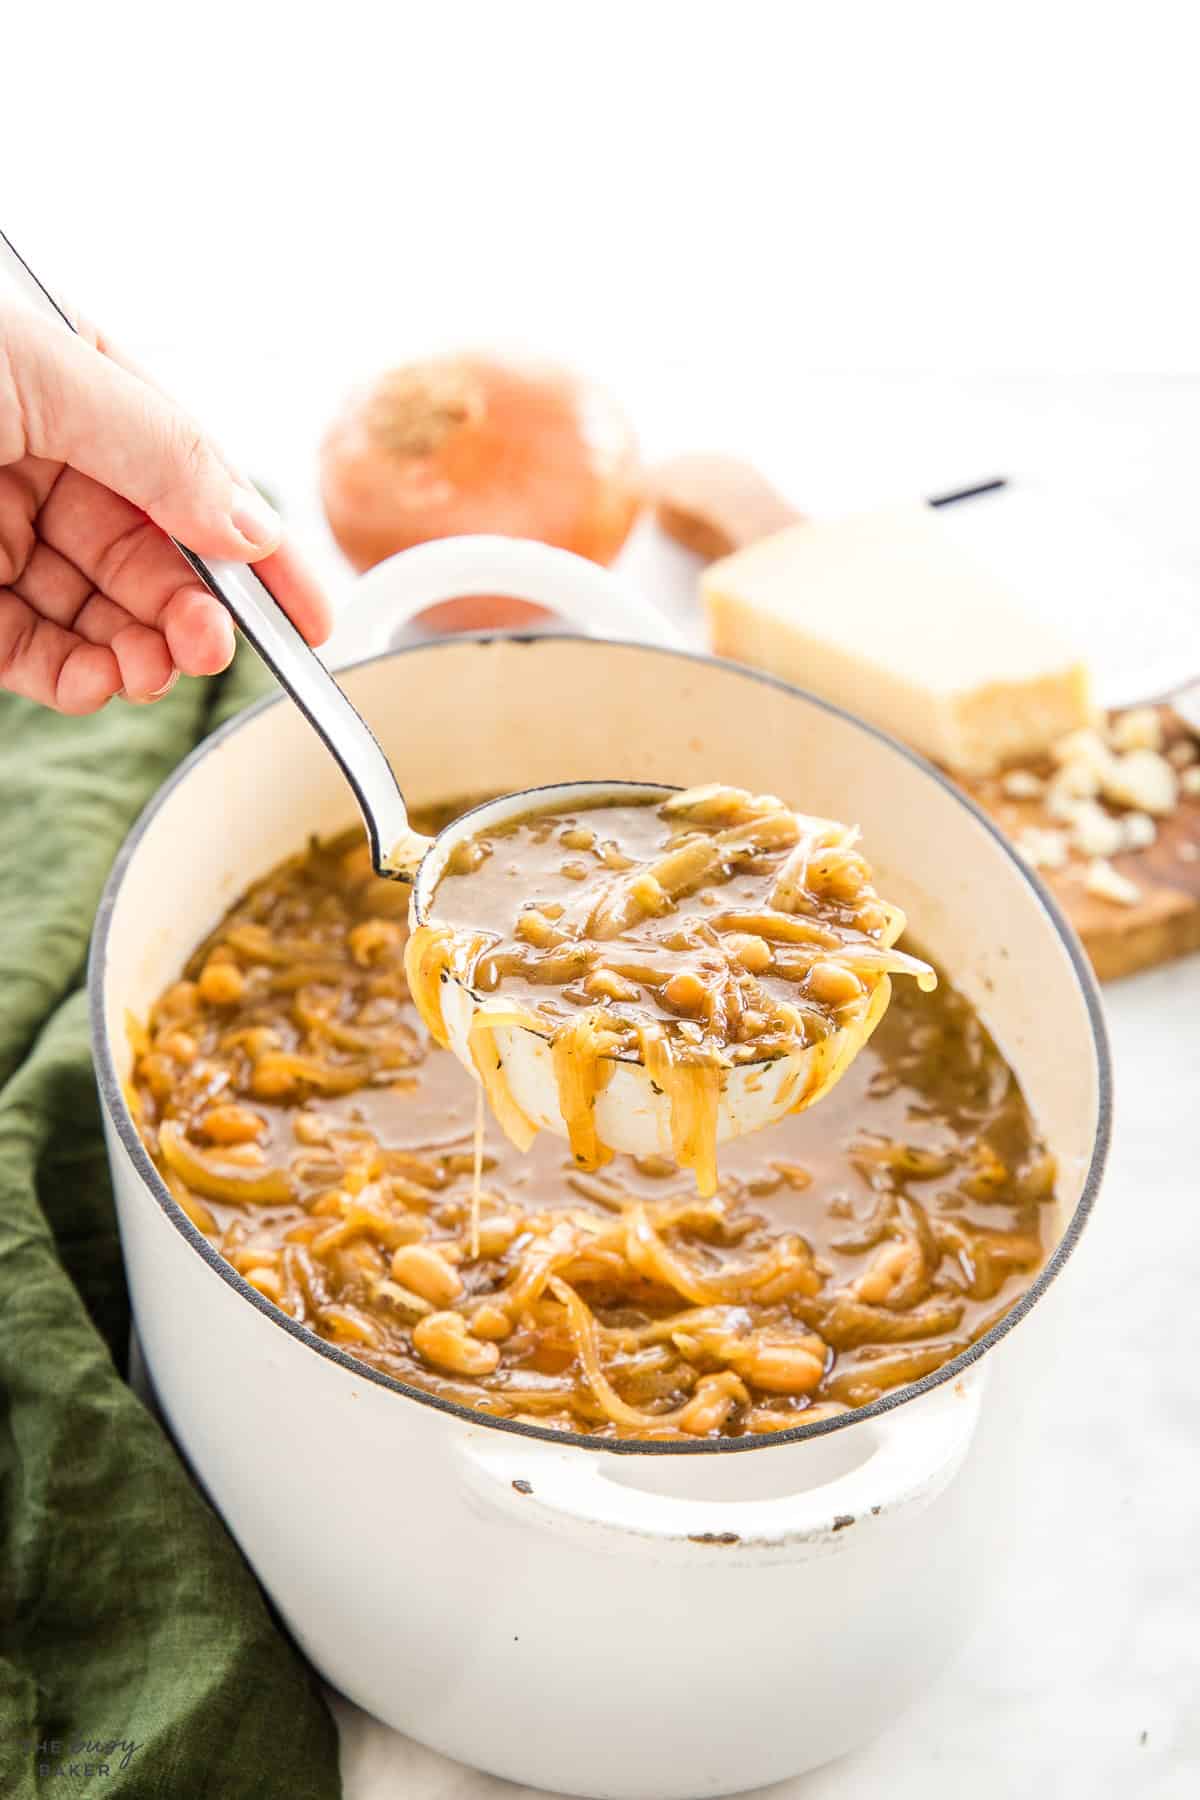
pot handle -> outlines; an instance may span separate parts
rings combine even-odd
[[[523,1509],[531,1522],[596,1538],[632,1536],[659,1545],[674,1542],[688,1550],[831,1540],[848,1527],[931,1501],[949,1482],[964,1459],[976,1427],[985,1372],[978,1367],[895,1410],[812,1439],[750,1451],[698,1456],[592,1452],[498,1431],[470,1431],[458,1445],[464,1476],[477,1496],[512,1511]]]
[[[589,635],[620,636],[677,647],[685,641],[676,626],[613,572],[573,553],[527,539],[478,535],[439,539],[401,552],[372,567],[356,584],[350,602],[340,616],[329,649],[330,659],[337,667],[383,651],[396,629],[436,603],[476,594],[498,592],[544,606]]]

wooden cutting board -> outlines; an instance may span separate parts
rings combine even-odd
[[[1099,979],[1108,981],[1200,949],[1200,796],[1182,795],[1173,814],[1157,821],[1157,840],[1147,849],[1115,855],[1111,865],[1141,888],[1141,899],[1130,907],[1091,894],[1085,889],[1086,859],[1072,859],[1064,869],[1039,871],[1081,936]],[[1005,796],[1000,777],[962,784],[1012,837],[1029,826],[1045,829],[1054,826],[1039,800],[1019,800]],[[1191,735],[1185,725],[1166,709],[1161,710],[1167,746],[1187,741]],[[1038,774],[1048,774],[1051,766],[1049,760],[1032,766]]]
[[[1146,849],[1113,857],[1113,867],[1138,885],[1142,895],[1134,905],[1124,905],[1089,893],[1085,887],[1087,860],[1073,858],[1063,870],[1041,870],[1042,876],[1079,933],[1099,978],[1106,982],[1200,949],[1200,796],[1182,795],[1173,815],[1159,820],[1156,842]],[[767,534],[799,521],[803,516],[750,465],[734,458],[702,454],[675,458],[652,475],[651,490],[660,524],[673,538],[710,560],[728,554]],[[1000,778],[961,784],[1012,837],[1030,826],[1053,828],[1039,801],[1006,797]],[[1164,709],[1162,716],[1168,745],[1187,741],[1192,735],[1183,722]],[[1033,766],[1036,773],[1048,773],[1048,763]]]

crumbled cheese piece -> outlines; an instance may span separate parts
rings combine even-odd
[[[1013,769],[1003,776],[1001,785],[1006,796],[1016,799],[1030,799],[1038,797],[1043,793],[1045,784],[1041,777],[1031,771],[1024,769]]]
[[[1072,825],[1081,806],[1089,802],[1099,791],[1098,784],[1092,787],[1090,793],[1078,794],[1063,778],[1067,771],[1063,770],[1046,786],[1043,802],[1044,810],[1049,818],[1060,824]]]
[[[1098,777],[1108,766],[1112,759],[1110,750],[1098,731],[1090,726],[1065,734],[1052,746],[1051,755],[1060,766],[1071,765],[1088,765],[1094,769]]]
[[[1141,890],[1136,883],[1120,873],[1105,858],[1097,857],[1090,862],[1084,884],[1086,892],[1124,906],[1135,906],[1141,898]]]
[[[1154,750],[1134,749],[1117,756],[1101,782],[1101,791],[1106,799],[1159,816],[1169,814],[1177,803],[1179,782],[1176,772],[1168,761]]]
[[[1200,765],[1185,768],[1180,775],[1180,785],[1185,795],[1194,796],[1200,793]]]
[[[1028,827],[1017,835],[1014,845],[1023,858],[1036,868],[1060,869],[1066,865],[1068,858],[1068,843],[1065,832]]]
[[[1200,760],[1200,753],[1194,740],[1189,738],[1185,738],[1178,741],[1171,746],[1166,753],[1170,762],[1178,769],[1182,769]]]
[[[1120,820],[1123,836],[1123,849],[1135,851],[1147,848],[1155,842],[1157,835],[1157,827],[1153,818],[1144,812],[1130,811]]]
[[[1107,749],[1101,746],[1101,756],[1094,756],[1086,750],[1076,756],[1062,760],[1051,784],[1055,792],[1062,796],[1090,799],[1096,797],[1112,770],[1115,759]]]
[[[1179,843],[1176,853],[1181,861],[1194,862],[1200,860],[1200,845],[1189,841]]]
[[[1163,742],[1162,722],[1157,707],[1144,706],[1116,715],[1111,722],[1109,730],[1109,739],[1113,748],[1122,751],[1141,749],[1161,751]]]
[[[1107,812],[1096,801],[1081,801],[1077,804],[1070,835],[1072,847],[1084,856],[1102,858],[1116,854],[1124,847],[1125,837],[1122,821]]]

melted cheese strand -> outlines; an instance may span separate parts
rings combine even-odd
[[[468,1032],[468,1046],[472,1061],[481,1081],[493,1113],[508,1139],[521,1151],[527,1151],[537,1134],[537,1127],[515,1100],[504,1068],[495,1032],[500,1025],[524,1022],[522,1015],[515,1015],[507,1008],[490,1009],[485,1002],[473,1015]]]
[[[425,1024],[440,1047],[449,1048],[449,1037],[442,1008],[441,989],[443,977],[448,977],[455,946],[455,935],[448,926],[421,925],[412,931],[405,949],[405,974],[412,997]]]
[[[474,1129],[471,1214],[470,1219],[470,1255],[473,1260],[478,1259],[480,1251],[480,1223],[485,1115],[485,1094],[482,1082],[477,1085]]]
[[[602,1143],[596,1127],[595,1101],[611,1079],[616,1065],[609,1054],[615,1035],[600,1012],[589,1011],[564,1025],[552,1038],[552,1055],[560,1113],[566,1125],[572,1154],[577,1165],[585,1171],[594,1171],[612,1159],[613,1150]]]
[[[661,1028],[647,1027],[640,1032],[643,1060],[652,1081],[666,1094],[669,1103],[672,1150],[679,1167],[693,1170],[699,1193],[706,1198],[717,1190],[717,1139],[722,1070],[716,1063],[677,1060],[672,1044]]]

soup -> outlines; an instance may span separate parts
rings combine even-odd
[[[903,983],[873,1037],[822,1105],[726,1147],[715,1192],[699,1197],[692,1177],[667,1159],[615,1156],[596,1171],[580,1169],[562,1141],[544,1134],[522,1155],[492,1131],[483,1144],[477,1232],[472,1226],[478,1086],[421,1022],[404,977],[408,891],[374,876],[358,833],[304,850],[250,889],[133,1032],[132,1106],[148,1149],[177,1202],[227,1259],[271,1304],[375,1369],[484,1413],[581,1433],[680,1440],[781,1430],[870,1401],[933,1370],[965,1348],[1013,1304],[1044,1259],[1055,1177],[1013,1075],[969,1004],[943,979],[933,994]],[[459,809],[420,822],[434,831]]]
[[[878,897],[852,828],[797,813],[773,796],[715,785],[621,801],[597,797],[566,810],[535,811],[480,831],[456,844],[431,900],[437,922],[423,924],[412,934],[405,962],[413,998],[437,1041],[448,1043],[440,994],[449,973],[477,996],[467,1047],[498,1121],[518,1148],[527,1148],[536,1132],[510,1088],[494,1034],[514,1024],[550,1038],[558,1105],[578,1168],[595,1171],[613,1155],[598,1128],[596,1104],[619,1059],[639,1060],[668,1103],[673,1160],[693,1171],[702,1196],[716,1191],[718,1115],[724,1071],[786,1060],[784,1105],[798,1111],[828,1093],[875,1028],[891,997],[890,972],[904,971],[933,986],[930,968],[894,948],[904,915]]]

